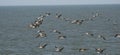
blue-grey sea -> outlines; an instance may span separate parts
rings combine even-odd
[[[120,5],[69,5],[63,6],[63,5],[61,6],[0,6],[0,55],[120,55],[120,38],[118,37],[114,37],[116,33],[117,34],[120,33]],[[51,15],[45,18],[42,24],[40,27],[33,29],[29,27],[29,23],[30,24],[36,20],[36,18],[43,14],[47,13],[45,12],[50,12],[51,14]],[[83,20],[81,19],[87,20],[80,24],[81,25],[75,24],[71,24],[70,22],[59,19],[55,17],[55,15],[57,12],[61,13],[63,18],[67,18],[71,20]],[[43,38],[35,38],[38,30],[44,30],[47,35],[47,37]],[[66,36],[66,38],[61,40],[62,39],[58,39],[58,34],[50,31],[54,29],[59,30],[62,34]],[[60,52],[56,52],[55,50],[55,46],[61,46],[65,48]],[[39,45],[43,43],[47,43],[48,45],[44,48],[42,49],[38,48]],[[106,49],[101,53],[100,54],[95,51],[95,50],[97,48]],[[80,48],[84,48],[88,49],[88,50],[81,52],[79,50]],[[95,34],[92,36],[84,34],[88,32],[89,33]],[[99,16],[95,17],[92,17],[92,16],[97,13],[99,13]],[[98,35],[102,35],[106,40],[103,39],[98,37]],[[88,20],[91,18],[93,20]]]

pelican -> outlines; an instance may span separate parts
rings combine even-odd
[[[30,24],[29,27],[32,28],[37,28],[32,24]]]
[[[34,23],[34,26],[39,27],[41,25]]]
[[[45,32],[39,32],[37,36],[36,37],[36,38],[41,37],[46,37],[47,36]]]
[[[57,37],[59,38],[57,39],[65,39],[67,37],[62,35]]]
[[[104,53],[102,52],[106,49],[96,48],[98,49],[95,49],[97,53]]]
[[[63,15],[62,14],[58,14],[57,12],[56,17],[59,18]]]
[[[83,52],[87,50],[89,49],[81,48],[80,47],[79,52]]]
[[[61,34],[62,33],[56,30],[53,30],[54,34],[55,33]]]
[[[36,32],[41,33],[39,32],[44,32],[46,31],[39,30]]]
[[[42,21],[38,20],[34,22],[37,26],[38,25],[42,24]]]
[[[89,32],[85,33],[87,35],[94,36],[94,34],[88,33]]]
[[[47,43],[43,43],[45,44],[39,46],[38,48],[42,48],[41,49],[46,47],[47,45]]]
[[[70,22],[73,24],[82,24],[84,20],[74,20]]]
[[[101,35],[98,35],[98,37],[104,39],[102,40],[106,40],[106,38]]]
[[[65,48],[63,47],[56,47],[55,45],[56,50],[54,51],[59,52],[60,52]]]
[[[117,34],[113,37],[116,37],[120,38],[120,34]]]
[[[74,20],[70,22],[73,24],[74,24],[80,21],[78,20]]]
[[[84,20],[80,20],[80,21],[75,24],[82,24]]]
[[[28,26],[31,28],[35,28],[39,26],[40,25],[38,25],[34,23],[33,23]]]

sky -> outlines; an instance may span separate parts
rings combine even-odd
[[[86,5],[93,4],[120,4],[120,0],[0,0],[0,6],[16,6],[29,5],[83,5],[86,4],[84,5],[88,4]]]

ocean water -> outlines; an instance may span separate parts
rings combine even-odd
[[[0,9],[0,55],[120,55],[120,38],[115,38],[114,35],[118,33],[120,33],[120,5],[76,5],[72,6],[72,5],[70,6],[1,6]],[[51,14],[51,15],[45,18],[42,25],[41,24],[39,28],[32,29],[28,27],[30,23],[35,21],[38,16],[43,14],[47,12],[50,12]],[[61,13],[63,18],[68,18],[72,20],[81,19],[86,19],[93,18],[93,20],[84,21],[81,25],[73,24],[72,24],[69,22],[59,19],[55,18],[55,14],[58,12]],[[43,30],[46,32],[47,36],[46,38],[35,38],[38,30]],[[62,40],[57,39],[59,35],[50,31],[54,29],[58,30],[63,33],[62,34],[66,36],[66,38]],[[55,46],[61,46],[65,48],[61,51],[63,52],[56,52],[55,50]],[[101,48],[106,49],[100,54],[96,53],[95,48]],[[38,48],[39,44],[41,44],[42,43],[48,43],[48,45],[43,49]],[[83,52],[79,52],[80,47],[81,48],[85,48],[89,50]],[[87,32],[94,34],[94,36],[85,35],[86,31]],[[94,18],[92,17],[95,13],[99,13],[100,15]],[[101,35],[105,37],[106,39],[107,40],[102,40],[104,39],[98,37],[98,35]]]

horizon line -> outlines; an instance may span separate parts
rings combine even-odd
[[[50,5],[0,5],[1,6],[65,6],[78,5],[120,5],[120,4],[60,4],[52,5],[54,4]]]

